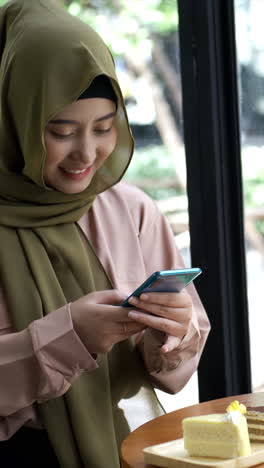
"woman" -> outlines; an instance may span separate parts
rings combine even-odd
[[[129,164],[133,150],[133,142],[120,89],[116,77],[112,57],[99,36],[86,25],[69,15],[51,0],[16,0],[1,9],[1,62],[0,77],[1,99],[0,138],[0,267],[2,299],[0,313],[0,417],[1,461],[4,466],[43,466],[115,468],[119,466],[119,446],[139,415],[138,424],[163,413],[155,395],[152,384],[171,393],[180,391],[197,367],[209,328],[208,320],[193,286],[180,294],[153,293],[132,303],[134,310],[117,307],[133,289],[155,270],[182,267],[182,262],[167,223],[152,201],[139,190],[119,182]]]

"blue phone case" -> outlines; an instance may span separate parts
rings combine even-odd
[[[144,292],[179,292],[199,275],[203,271],[199,268],[189,268],[187,269],[167,270],[159,271],[155,272],[132,293],[121,305],[125,307],[133,307],[128,303],[128,299],[132,296],[138,296]]]

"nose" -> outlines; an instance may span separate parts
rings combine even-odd
[[[79,138],[75,148],[74,155],[74,157],[85,164],[87,164],[91,165],[94,161],[96,158],[96,146],[95,142],[91,136],[84,136]]]

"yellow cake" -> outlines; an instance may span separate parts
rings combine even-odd
[[[212,414],[194,417],[185,418],[183,422],[184,446],[190,456],[212,457],[223,458],[232,458],[249,455],[251,452],[246,418],[240,409],[229,407],[227,413],[221,414]]]
[[[250,441],[254,443],[264,443],[264,406],[259,406],[257,407],[247,407],[247,410],[245,414],[247,421]]]

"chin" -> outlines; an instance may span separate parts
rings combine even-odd
[[[82,185],[69,187],[59,187],[56,189],[62,192],[62,193],[69,194],[77,194],[81,193],[85,190],[87,189],[90,184],[90,182]]]
[[[53,184],[51,180],[47,180],[45,181],[46,185],[62,193],[71,195],[82,193],[90,185],[92,178],[91,176],[87,181],[87,179],[82,181],[71,181],[59,180],[58,177],[56,181],[55,179]]]

